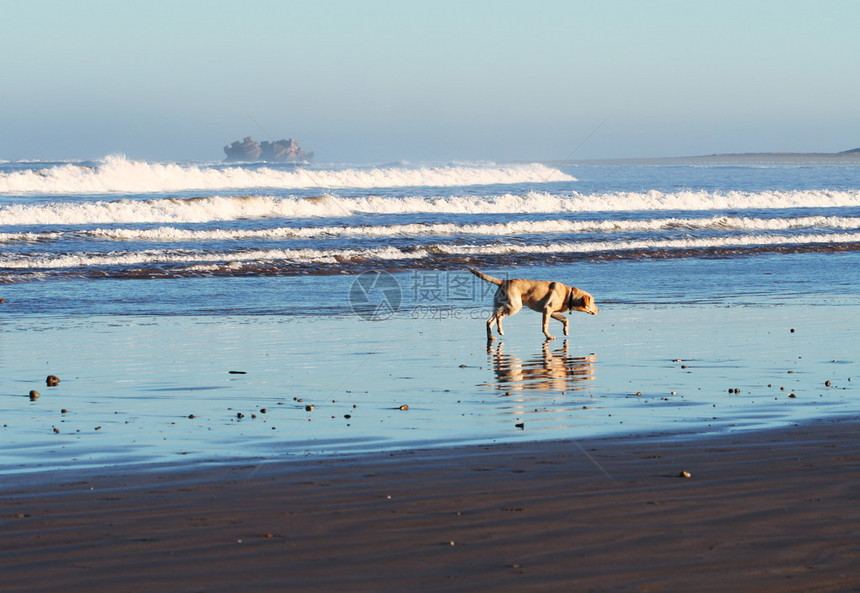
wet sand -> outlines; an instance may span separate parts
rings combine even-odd
[[[32,474],[0,489],[1,590],[22,592],[357,591],[853,591],[860,589],[860,444],[857,417],[763,431],[746,431],[697,439],[625,438],[552,441],[321,458],[262,464],[178,465]]]

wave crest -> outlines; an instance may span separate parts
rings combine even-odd
[[[753,193],[737,192],[620,193],[591,195],[530,192],[520,195],[421,197],[340,197],[328,195],[316,198],[281,198],[262,196],[229,197],[217,196],[187,199],[163,198],[148,200],[122,200],[79,203],[61,202],[33,205],[18,204],[0,207],[0,219],[3,225],[57,225],[199,223],[257,218],[342,218],[362,214],[472,214],[573,213],[639,211],[687,211],[808,208],[860,207],[860,190],[846,191],[774,191]]]
[[[288,168],[269,166],[258,167],[165,163],[157,163],[129,160],[121,156],[109,156],[94,166],[68,163],[40,169],[29,169],[0,173],[0,194],[68,194],[150,193],[201,190],[214,191],[259,188],[293,189],[338,188],[438,187],[524,183],[541,183],[549,181],[575,181],[572,177],[550,167],[538,163],[503,166],[497,165],[451,165],[413,168],[392,166],[368,168],[325,169],[321,170],[292,166]]]

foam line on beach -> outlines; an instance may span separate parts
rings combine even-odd
[[[384,261],[418,260],[435,255],[462,256],[617,253],[697,250],[718,248],[773,247],[792,245],[823,245],[860,243],[860,233],[836,233],[832,234],[808,234],[792,236],[770,235],[745,235],[728,237],[569,242],[526,244],[503,242],[486,245],[441,244],[437,243],[400,248],[393,246],[374,247],[362,249],[263,249],[228,251],[213,251],[170,249],[154,249],[138,251],[100,253],[31,254],[26,256],[12,256],[4,259],[4,267],[11,269],[46,269],[137,265],[146,264],[195,264],[208,265],[224,262],[264,262],[281,261],[299,263],[338,263],[352,261]]]

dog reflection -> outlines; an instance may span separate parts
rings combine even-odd
[[[524,361],[516,355],[503,353],[504,342],[500,342],[494,347],[490,344],[487,350],[499,389],[514,390],[543,390],[566,391],[586,388],[581,382],[594,380],[594,365],[597,356],[571,357],[568,350],[568,341],[564,340],[562,347],[551,351],[548,341],[543,344],[541,354]]]

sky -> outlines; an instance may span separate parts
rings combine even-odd
[[[860,147],[860,3],[856,0],[608,0],[448,1],[325,0],[230,2],[215,0],[27,0],[0,0],[0,159],[95,159],[114,154],[145,160],[222,160],[222,146],[250,134],[259,140],[294,138],[320,162],[352,163],[549,160],[652,157],[748,152],[836,152]]]

